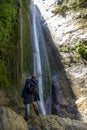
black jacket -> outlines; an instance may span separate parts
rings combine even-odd
[[[22,97],[24,100],[24,104],[29,104],[33,102],[34,101],[36,101],[36,96],[37,94],[39,98],[39,96],[37,86],[38,81],[35,79],[31,79],[33,78],[29,79],[30,78],[27,79],[26,80],[25,85],[22,92]],[[36,86],[35,94],[31,95],[33,94],[28,94],[26,90],[27,86],[27,82],[28,84],[30,82],[31,85],[36,85],[35,88]],[[37,100],[40,100],[38,97]]]

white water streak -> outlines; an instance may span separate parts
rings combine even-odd
[[[34,73],[36,73],[38,75],[39,87],[40,103],[40,107],[41,107],[42,114],[46,114],[45,107],[44,106],[43,93],[43,89],[42,85],[43,87],[42,82],[42,72],[41,63],[40,54],[39,47],[38,43],[39,45],[38,40],[37,32],[36,21],[36,8],[34,4],[33,9],[33,21],[34,35],[34,44],[35,48],[34,55]]]

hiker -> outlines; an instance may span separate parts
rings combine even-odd
[[[32,77],[29,76],[26,80],[25,85],[22,92],[22,98],[24,99],[25,109],[25,117],[24,117],[26,121],[29,119],[30,111],[30,104],[34,102],[35,101],[39,101],[40,100],[38,90],[38,86],[37,88],[38,84],[38,80],[37,80],[35,75],[31,76]]]

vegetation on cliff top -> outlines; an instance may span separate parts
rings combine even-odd
[[[55,10],[53,11],[56,15],[57,13],[64,14],[67,10],[71,9],[74,9],[75,10],[79,8],[87,7],[87,1],[85,0],[67,0],[69,1],[64,1],[56,6]]]

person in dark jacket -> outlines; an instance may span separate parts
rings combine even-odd
[[[31,76],[33,77],[28,77],[26,80],[25,85],[22,92],[22,98],[25,100],[23,101],[25,105],[25,117],[24,117],[26,121],[29,119],[30,111],[30,105],[32,102],[40,100],[37,87],[38,81],[39,80],[37,80],[35,75]],[[29,91],[27,89],[27,85],[30,84],[30,86],[34,86],[34,89],[32,93],[30,92],[31,93],[26,92]]]

